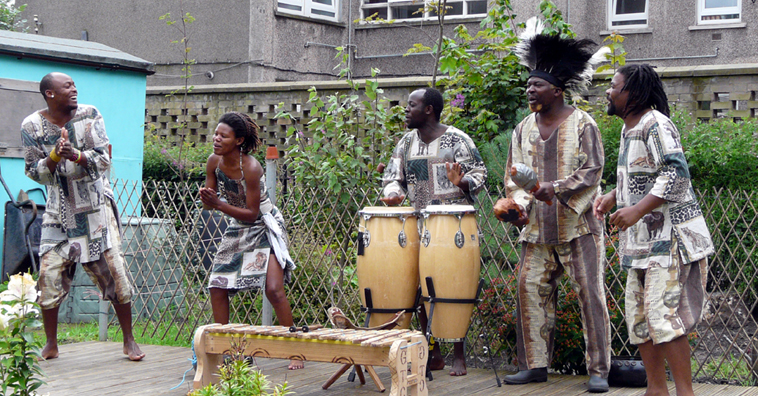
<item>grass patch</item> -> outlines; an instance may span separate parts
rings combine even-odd
[[[177,337],[179,332],[177,324],[163,324],[157,325],[151,322],[137,322],[133,324],[133,333],[138,344],[184,347],[190,348],[191,342],[186,336]],[[58,344],[66,344],[91,341],[97,341],[99,338],[99,328],[97,322],[72,324],[62,323],[58,324]],[[120,326],[111,324],[108,329],[108,341],[117,342],[123,342],[123,335],[121,331]],[[42,328],[35,330],[35,336],[45,340],[44,330]]]

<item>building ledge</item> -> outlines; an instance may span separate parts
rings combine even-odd
[[[341,80],[333,80],[331,81],[309,81],[287,82],[259,83],[226,84],[204,85],[194,85],[191,94],[210,93],[218,92],[222,91],[227,92],[269,92],[292,91],[305,91],[314,86],[318,91],[331,90],[348,90],[352,88],[347,81]],[[383,78],[377,79],[378,86],[382,88],[415,86],[422,87],[428,85],[431,81],[431,77],[401,77],[397,78]],[[168,94],[184,87],[179,86],[149,86],[147,89],[147,95]],[[357,79],[353,81],[361,86],[365,83],[365,79]]]
[[[758,63],[751,63],[747,64],[727,64],[711,65],[689,66],[658,67],[655,69],[661,77],[701,77],[724,76],[753,75],[758,75]],[[600,80],[604,79],[608,76],[612,76],[613,71],[606,71],[599,73],[595,73],[594,80]]]
[[[688,28],[690,31],[703,30],[710,30],[731,29],[735,29],[746,28],[747,23],[743,22],[742,23],[716,24],[709,24],[689,26]]]
[[[338,27],[342,28],[346,28],[348,25],[342,22],[337,22],[321,19],[308,17],[297,15],[290,14],[278,11],[275,11],[274,15],[277,17],[281,17],[286,18],[293,19],[320,24]]]
[[[625,36],[635,34],[653,34],[653,28],[631,28],[627,29],[619,29],[599,31],[599,36],[608,36],[614,32],[621,35]]]
[[[436,19],[428,20],[423,20],[419,19],[417,20],[394,20],[386,22],[371,22],[373,23],[362,22],[354,25],[354,30],[360,30],[377,29],[397,27],[423,27],[438,26],[438,23]],[[475,23],[479,24],[485,18],[482,16],[476,16],[474,17],[462,17],[458,18],[450,17],[445,17],[445,24],[452,23],[458,24],[465,23]]]

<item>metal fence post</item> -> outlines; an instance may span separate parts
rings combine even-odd
[[[102,299],[102,296],[99,301],[98,317],[99,321],[99,341],[103,342],[107,340],[107,334],[109,319],[109,310],[110,306],[109,302]]]
[[[266,165],[265,169],[266,185],[268,196],[272,204],[276,206],[276,192],[277,170],[277,161],[279,157],[277,148],[274,146],[268,146],[266,153]],[[262,292],[263,299],[262,314],[262,319],[263,325],[270,326],[273,322],[273,313],[272,306],[266,296],[265,289]]]

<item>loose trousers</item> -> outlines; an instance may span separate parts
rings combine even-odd
[[[604,282],[605,262],[605,250],[603,236],[587,234],[569,242],[557,245],[535,244],[526,242],[522,243],[518,281],[517,324],[517,347],[519,370],[548,367],[552,359],[556,321],[556,302],[558,294],[558,283],[564,272],[568,275],[579,298],[586,352],[585,356],[589,374],[607,378],[610,367],[611,352],[610,341],[610,322],[607,308]]]

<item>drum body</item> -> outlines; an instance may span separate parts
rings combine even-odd
[[[474,207],[467,205],[431,205],[420,211],[423,223],[419,259],[419,272],[422,289],[422,296],[429,297],[426,281],[427,276],[432,278],[437,298],[458,299],[475,299],[480,277],[480,245]],[[432,316],[432,335],[440,341],[455,342],[465,338],[475,304],[447,303],[436,302]],[[430,315],[430,303],[425,301],[426,312]]]
[[[373,308],[401,310],[413,308],[419,284],[418,262],[419,254],[419,239],[417,221],[417,213],[412,207],[367,207],[359,212],[360,219],[359,230],[362,234],[363,254],[357,255],[357,275],[362,304],[366,306],[366,288],[371,290]],[[368,326],[378,326],[394,318],[394,313],[372,313]],[[410,310],[398,323],[399,328],[409,328],[412,315]]]

